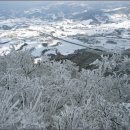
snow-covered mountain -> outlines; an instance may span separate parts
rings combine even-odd
[[[27,2],[20,4],[22,3],[18,2],[14,3],[9,3],[13,6],[8,6],[4,8],[4,3],[0,5],[1,17],[2,15],[7,18],[18,17],[34,18],[39,18],[51,20],[60,20],[64,18],[68,19],[83,20],[92,19],[95,21],[100,22],[100,20],[109,20],[109,16],[107,15],[117,15],[117,14],[128,17],[129,19],[130,10],[129,5],[130,7],[130,3],[128,2],[104,2],[100,2],[100,4],[98,4],[94,2],[49,2],[43,2],[37,3],[34,7],[34,4]]]
[[[49,2],[26,1],[18,2],[9,1],[7,2],[1,1],[0,4],[0,130],[9,129],[21,129],[57,130],[130,130],[130,3],[128,2],[77,2],[55,2],[57,1]],[[115,53],[118,51],[123,53]]]
[[[42,54],[58,54],[60,53],[65,55],[72,53],[76,50],[86,48],[98,49],[108,51],[129,49],[130,47],[130,2],[101,2],[98,5],[97,2],[54,2],[35,2],[32,4],[29,2],[1,2],[0,7],[0,52],[1,54],[9,52],[13,45],[17,50],[26,49],[31,49],[33,55],[38,56]]]

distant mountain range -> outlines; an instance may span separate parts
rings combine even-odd
[[[99,2],[101,1],[95,2],[56,2],[58,1],[52,2],[28,2],[20,2],[16,1],[18,2],[0,2],[0,18],[13,18],[17,17],[36,18],[41,18],[42,20],[46,19],[45,20],[53,21],[66,19],[81,20],[85,20],[92,19],[94,24],[95,23],[108,22],[112,22],[112,20],[110,18],[110,16],[119,17],[124,17],[128,19],[130,19],[130,3],[128,2]]]

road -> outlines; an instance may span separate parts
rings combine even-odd
[[[112,52],[108,52],[105,50],[103,50],[91,48],[82,44],[80,44],[70,41],[57,37],[53,36],[53,35],[41,32],[40,31],[41,35],[48,36],[49,36],[55,39],[66,42],[67,43],[77,45],[85,48],[86,50],[86,51],[100,54],[109,54]]]

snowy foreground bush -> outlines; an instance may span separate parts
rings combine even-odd
[[[0,128],[24,129],[23,128],[29,129],[34,128],[38,129],[57,130],[77,130],[75,129],[89,130],[96,129],[103,130],[107,129],[112,130],[126,130],[130,129],[130,59],[127,57],[123,57],[117,53],[111,57],[106,57],[102,56],[102,61],[96,60],[93,64],[97,65],[99,69],[89,70],[82,69],[79,73],[78,67],[73,63],[69,61],[64,61],[63,63],[49,60],[49,57],[43,56],[41,61],[37,63],[34,62],[34,59],[28,51],[20,52],[13,51],[6,56],[1,56],[0,59]]]

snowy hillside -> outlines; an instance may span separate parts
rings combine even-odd
[[[130,114],[130,59],[127,57],[123,57],[120,55],[116,54],[111,57],[102,57],[101,61],[97,60],[93,63],[97,66],[97,69],[92,70],[88,70],[82,69],[80,72],[78,67],[73,63],[67,60],[62,62],[50,61],[49,57],[43,56],[37,63],[28,51],[21,51],[17,52],[13,50],[9,55],[5,56],[0,56],[0,129],[34,129],[57,130],[89,129],[96,130],[104,129],[103,130],[109,129],[112,130],[128,130],[130,126],[129,122]]]
[[[80,2],[64,1],[59,2],[55,1],[48,2],[38,1],[29,2],[25,1],[18,2],[14,1],[1,1],[0,4],[0,130],[8,129],[19,130],[25,129],[58,130],[130,130],[130,2],[117,2],[109,1],[103,2],[89,1],[85,2],[85,1]]]

